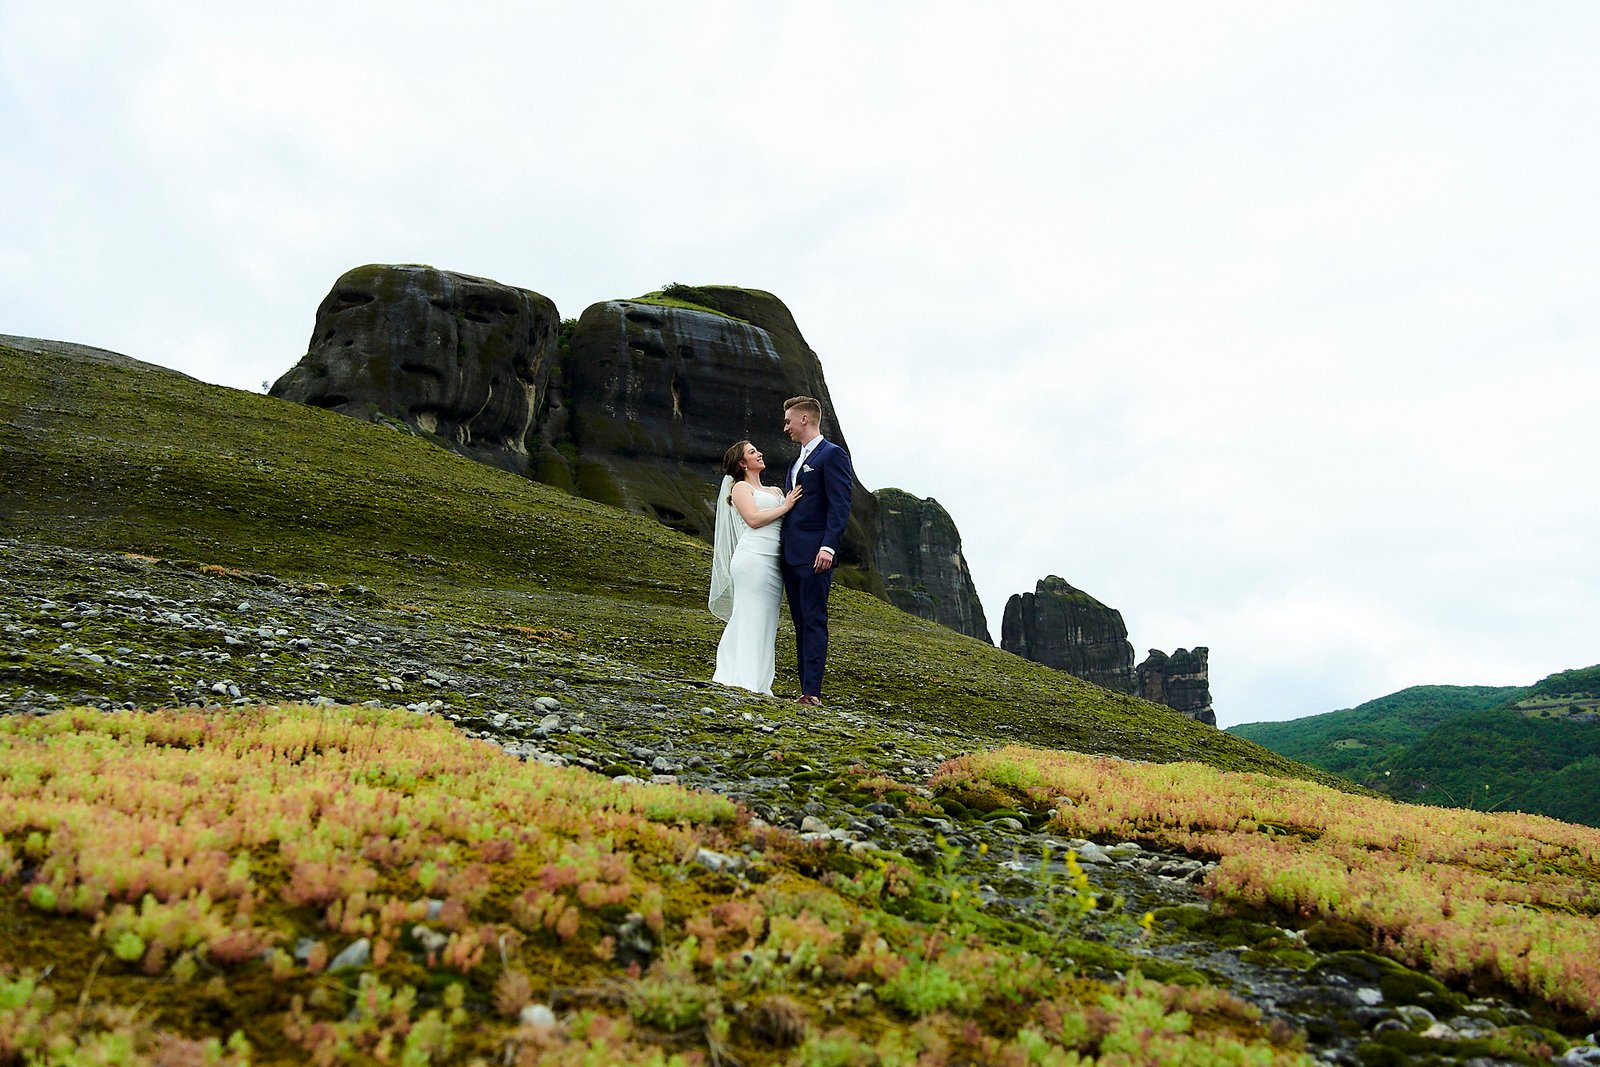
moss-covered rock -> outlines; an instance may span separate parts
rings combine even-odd
[[[606,482],[591,492],[592,479],[568,478],[580,494],[645,514],[674,529],[710,541],[723,453],[736,441],[748,438],[769,457],[768,483],[779,484],[796,448],[781,432],[784,399],[807,394],[822,402],[824,434],[848,451],[816,353],[806,343],[786,306],[770,293],[723,286],[674,286],[643,298],[600,302],[586,309],[573,328],[541,430],[545,445],[572,453],[572,466],[600,464],[609,473]],[[836,579],[843,585],[886,596],[875,560],[879,526],[877,500],[857,481]]]

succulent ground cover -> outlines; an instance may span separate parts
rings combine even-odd
[[[0,920],[8,934],[0,960],[0,1056],[207,1062],[518,1062],[1069,1063],[1088,1053],[1109,1062],[1298,1062],[1296,1050],[1272,1045],[1255,1008],[1214,986],[1091,979],[1062,962],[1076,939],[991,919],[953,861],[929,874],[893,855],[844,853],[756,822],[724,798],[675,786],[617,782],[580,769],[522,762],[433,716],[397,709],[292,706],[140,712],[78,709],[0,720]],[[1062,923],[1095,911],[1086,878],[1064,885]]]
[[[1136,764],[1067,753],[1010,748],[964,755],[941,769],[933,781],[941,792],[990,804],[1022,798],[1054,809],[1053,826],[1076,835],[1129,837],[1220,860],[1205,882],[1217,904],[1245,911],[1344,924],[1380,952],[1463,986],[1512,990],[1589,1025],[1600,1018],[1600,830],[1531,815],[1436,808],[1337,793],[1318,785],[1189,764]]]

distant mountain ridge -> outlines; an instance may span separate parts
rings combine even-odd
[[[1600,666],[1556,673],[1529,687],[1417,686],[1351,708],[1284,722],[1241,724],[1228,731],[1293,759],[1327,770],[1402,800],[1454,807],[1525,811],[1600,826]]]

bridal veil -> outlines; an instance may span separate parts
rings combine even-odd
[[[740,534],[738,518],[730,499],[734,479],[725,475],[721,481],[716,502],[712,568],[708,606],[713,615],[725,622],[729,620],[733,606],[733,586],[731,572],[731,559]]]

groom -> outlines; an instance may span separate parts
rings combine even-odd
[[[784,585],[796,634],[798,668],[801,681],[800,705],[819,706],[828,641],[827,604],[836,552],[841,543],[850,513],[853,475],[849,454],[820,435],[821,405],[815,398],[801,395],[785,401],[783,429],[801,448],[799,457],[789,466],[783,485],[786,493],[798,484],[804,491],[783,523],[781,534]]]

